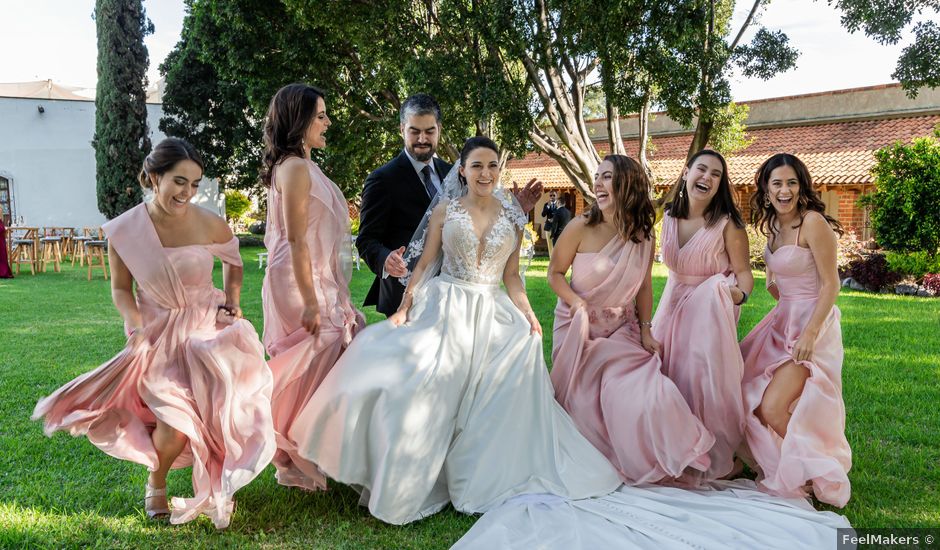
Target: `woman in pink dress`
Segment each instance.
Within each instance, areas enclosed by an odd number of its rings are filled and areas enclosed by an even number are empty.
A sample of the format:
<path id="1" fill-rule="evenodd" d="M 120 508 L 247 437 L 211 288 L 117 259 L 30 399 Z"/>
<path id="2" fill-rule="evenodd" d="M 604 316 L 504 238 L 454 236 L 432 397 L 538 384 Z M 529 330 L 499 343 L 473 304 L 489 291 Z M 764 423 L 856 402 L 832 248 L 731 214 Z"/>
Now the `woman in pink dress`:
<path id="1" fill-rule="evenodd" d="M 750 269 L 748 241 L 741 216 L 733 201 L 726 162 L 718 152 L 703 150 L 695 154 L 684 169 L 674 197 L 665 207 L 661 244 L 664 263 L 669 269 L 668 280 L 653 320 L 653 336 L 662 343 L 663 371 L 675 383 L 696 416 L 715 437 L 715 444 L 710 451 L 711 466 L 706 471 L 689 471 L 681 481 L 694 484 L 735 474 L 734 456 L 744 439 L 744 410 L 740 388 L 743 375 L 743 362 L 737 339 L 738 306 L 744 304 L 753 288 L 753 277 Z"/>
<path id="2" fill-rule="evenodd" d="M 110 455 L 144 465 L 150 470 L 144 507 L 150 518 L 170 516 L 171 523 L 184 523 L 204 512 L 218 528 L 227 528 L 234 507 L 233 494 L 249 482 L 270 462 L 275 446 L 270 400 L 272 380 L 264 361 L 263 348 L 252 325 L 241 317 L 239 306 L 243 270 L 237 241 L 222 218 L 190 203 L 202 178 L 202 161 L 189 143 L 170 137 L 158 144 L 145 160 L 140 179 L 143 186 L 153 190 L 154 200 L 138 205 L 102 226 L 108 238 L 113 300 L 123 319 L 128 342 L 119 354 L 96 369 L 74 379 L 37 404 L 32 418 L 44 418 L 46 434 L 59 430 L 88 437 L 89 441 Z M 170 469 L 192 465 L 193 498 L 172 498 L 173 512 L 169 512 L 166 498 L 166 476 Z M 212 281 L 213 256 L 223 259 L 224 293 L 214 287 Z"/>
<path id="3" fill-rule="evenodd" d="M 312 463 L 298 456 L 296 443 L 288 434 L 291 429 L 303 430 L 293 421 L 349 343 L 353 335 L 365 325 L 364 317 L 351 305 L 349 289 L 351 275 L 350 232 L 347 202 L 339 189 L 310 158 L 311 149 L 325 147 L 324 134 L 330 125 L 322 93 L 313 87 L 301 84 L 291 84 L 278 91 L 271 101 L 264 128 L 265 149 L 263 180 L 269 187 L 265 242 L 269 261 L 263 284 L 264 331 L 263 340 L 270 356 L 269 365 L 274 376 L 273 411 L 278 450 L 274 458 L 279 484 L 313 490 L 326 488 L 325 478 Z"/>
<path id="4" fill-rule="evenodd" d="M 778 303 L 741 343 L 745 369 L 743 389 L 747 424 L 746 436 L 750 454 L 759 473 L 760 487 L 779 496 L 805 496 L 809 484 L 817 500 L 841 507 L 847 503 L 851 491 L 847 473 L 851 467 L 851 450 L 845 436 L 845 418 L 841 374 L 843 355 L 839 310 L 834 304 L 840 288 L 837 270 L 837 233 L 842 234 L 840 223 L 825 214 L 825 206 L 813 189 L 811 177 L 805 165 L 794 155 L 778 154 L 765 161 L 756 174 L 756 192 L 751 199 L 752 221 L 769 239 L 765 253 L 768 290 Z"/>
<path id="5" fill-rule="evenodd" d="M 594 185 L 597 201 L 588 213 L 572 221 L 557 241 L 549 268 L 548 282 L 559 297 L 555 313 L 552 380 L 557 400 L 571 415 L 582 434 L 614 464 L 624 482 L 630 484 L 647 483 L 680 476 L 688 466 L 699 471 L 709 468 L 708 451 L 716 440 L 694 415 L 672 381 L 661 373 L 660 345 L 651 335 L 653 228 L 655 213 L 649 198 L 649 180 L 636 161 L 621 155 L 608 155 L 599 166 Z M 565 276 L 570 267 L 572 272 L 570 285 Z"/>

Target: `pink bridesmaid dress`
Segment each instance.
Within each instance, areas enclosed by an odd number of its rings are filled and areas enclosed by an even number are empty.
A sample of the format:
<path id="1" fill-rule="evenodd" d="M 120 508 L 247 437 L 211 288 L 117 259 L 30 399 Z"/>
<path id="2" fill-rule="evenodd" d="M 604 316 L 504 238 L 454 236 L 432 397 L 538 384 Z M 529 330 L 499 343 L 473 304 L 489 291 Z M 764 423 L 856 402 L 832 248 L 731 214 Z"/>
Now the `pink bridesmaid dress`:
<path id="1" fill-rule="evenodd" d="M 269 190 L 265 244 L 270 256 L 262 288 L 264 323 L 263 341 L 270 357 L 269 366 L 274 376 L 273 411 L 278 450 L 274 458 L 279 483 L 286 486 L 295 486 L 310 490 L 325 489 L 325 477 L 314 464 L 298 455 L 296 442 L 287 435 L 291 429 L 304 430 L 294 423 L 298 413 L 308 401 L 356 333 L 365 326 L 365 318 L 351 305 L 349 289 L 351 274 L 351 247 L 348 205 L 339 188 L 327 178 L 315 163 L 308 161 L 311 180 L 306 233 L 315 290 L 320 310 L 320 329 L 314 337 L 301 326 L 303 301 L 294 276 L 283 211 L 283 194 L 272 184 Z"/>
<path id="2" fill-rule="evenodd" d="M 82 435 L 109 455 L 157 469 L 158 459 L 151 437 L 157 418 L 187 436 L 188 443 L 172 468 L 192 467 L 193 498 L 172 498 L 171 523 L 189 522 L 204 512 L 218 528 L 227 528 L 233 508 L 233 494 L 265 469 L 276 450 L 271 411 L 272 380 L 257 333 L 249 322 L 241 318 L 230 325 L 216 325 L 217 306 L 225 303 L 224 293 L 212 286 L 213 255 L 232 265 L 242 266 L 236 238 L 225 244 L 195 245 L 173 248 L 163 247 L 143 203 L 103 225 L 111 244 L 129 269 L 137 285 L 136 296 L 146 338 L 142 345 L 126 348 L 103 365 L 67 383 L 37 404 L 32 418 L 44 418 L 46 435 L 62 429 L 75 436 Z"/>
<path id="3" fill-rule="evenodd" d="M 780 297 L 777 304 L 740 344 L 745 363 L 744 394 L 747 427 L 746 437 L 751 456 L 759 472 L 760 487 L 778 496 L 806 496 L 806 486 L 809 481 L 818 500 L 840 507 L 849 501 L 851 490 L 847 473 L 851 467 L 851 450 L 845 435 L 845 410 L 842 395 L 841 373 L 843 356 L 839 309 L 834 305 L 818 334 L 812 360 L 799 362 L 810 371 L 802 393 L 792 408 L 786 436 L 782 439 L 770 428 L 762 424 L 755 414 L 776 369 L 792 360 L 792 350 L 812 314 L 818 298 L 820 282 L 811 249 L 792 244 L 782 246 L 775 252 L 766 249 L 764 254 L 768 270 L 768 281 L 775 281 Z"/>
<path id="4" fill-rule="evenodd" d="M 567 303 L 559 298 L 555 313 L 552 380 L 557 401 L 566 409 L 583 435 L 606 456 L 627 484 L 649 483 L 680 476 L 687 467 L 703 470 L 709 467 L 708 451 L 714 443 L 714 438 L 694 415 L 674 384 L 662 374 L 660 357 L 643 349 L 635 312 L 635 299 L 649 266 L 651 240 L 635 243 L 616 236 L 598 253 L 577 253 L 572 264 L 571 287 L 587 304 L 572 314 Z"/>
<path id="5" fill-rule="evenodd" d="M 653 319 L 653 335 L 662 345 L 664 373 L 675 383 L 696 416 L 717 439 L 709 454 L 711 465 L 705 472 L 689 472 L 682 480 L 693 483 L 721 478 L 733 472 L 734 455 L 744 440 L 744 409 L 741 388 L 743 361 L 737 338 L 737 324 L 738 308 L 733 304 L 729 288 L 736 283 L 724 245 L 723 230 L 729 221 L 727 217 L 710 226 L 700 228 L 683 247 L 678 244 L 678 221 L 668 214 L 663 217 L 662 250 L 664 262 L 669 269 L 668 280 Z"/>

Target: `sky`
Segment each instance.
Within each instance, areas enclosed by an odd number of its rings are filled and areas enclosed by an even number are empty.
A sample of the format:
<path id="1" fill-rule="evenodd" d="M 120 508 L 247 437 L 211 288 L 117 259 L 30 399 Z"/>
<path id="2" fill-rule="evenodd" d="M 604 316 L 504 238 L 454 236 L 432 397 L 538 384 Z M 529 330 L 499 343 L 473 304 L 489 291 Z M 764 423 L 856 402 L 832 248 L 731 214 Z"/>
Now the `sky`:
<path id="1" fill-rule="evenodd" d="M 902 48 L 912 41 L 911 32 L 906 32 L 901 42 L 893 46 L 883 46 L 861 33 L 851 34 L 840 26 L 838 12 L 823 0 L 774 0 L 760 17 L 760 23 L 773 30 L 783 30 L 801 53 L 796 68 L 766 81 L 745 78 L 735 75 L 731 81 L 734 101 L 741 101 L 889 83 Z M 0 21 L 4 21 L 4 52 L 0 59 L 0 82 L 18 82 L 51 79 L 60 84 L 94 89 L 96 78 L 96 47 L 95 24 L 91 17 L 95 0 L 1 0 L 0 5 Z M 145 39 L 150 58 L 148 77 L 152 84 L 159 78 L 158 67 L 179 39 L 184 15 L 183 0 L 144 0 L 144 6 L 156 32 Z M 738 2 L 733 23 L 735 32 L 745 17 L 751 2 Z M 749 38 L 757 29 L 751 29 L 744 37 Z M 11 44 L 15 44 L 15 54 L 11 54 Z"/>

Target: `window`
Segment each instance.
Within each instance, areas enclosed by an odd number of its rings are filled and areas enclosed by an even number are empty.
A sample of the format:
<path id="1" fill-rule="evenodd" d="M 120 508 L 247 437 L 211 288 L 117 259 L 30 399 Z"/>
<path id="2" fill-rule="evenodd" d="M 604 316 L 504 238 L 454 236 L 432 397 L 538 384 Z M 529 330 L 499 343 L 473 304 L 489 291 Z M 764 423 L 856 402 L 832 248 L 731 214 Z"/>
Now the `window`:
<path id="1" fill-rule="evenodd" d="M 0 213 L 2 213 L 3 225 L 8 226 L 12 224 L 12 206 L 11 187 L 10 180 L 0 176 Z"/>

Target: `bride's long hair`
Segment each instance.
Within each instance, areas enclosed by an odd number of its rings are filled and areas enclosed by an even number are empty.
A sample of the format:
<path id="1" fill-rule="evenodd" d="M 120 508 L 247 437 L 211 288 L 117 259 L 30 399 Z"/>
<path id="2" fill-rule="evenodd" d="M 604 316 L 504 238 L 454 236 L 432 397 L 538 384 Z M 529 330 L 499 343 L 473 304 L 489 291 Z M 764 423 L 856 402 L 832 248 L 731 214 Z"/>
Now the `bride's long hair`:
<path id="1" fill-rule="evenodd" d="M 293 83 L 285 86 L 278 90 L 272 98 L 265 119 L 263 129 L 264 150 L 261 177 L 262 183 L 270 188 L 274 167 L 287 156 L 305 157 L 303 141 L 307 129 L 316 114 L 318 99 L 325 99 L 324 93 L 315 87 L 299 83 Z"/>
<path id="2" fill-rule="evenodd" d="M 655 221 L 655 212 L 650 196 L 650 182 L 645 171 L 635 160 L 623 155 L 611 154 L 602 159 L 613 164 L 612 193 L 615 206 L 612 223 L 617 229 L 622 238 L 638 243 L 651 238 Z M 603 214 L 595 202 L 585 215 L 587 219 L 586 225 L 593 226 L 604 221 Z"/>

